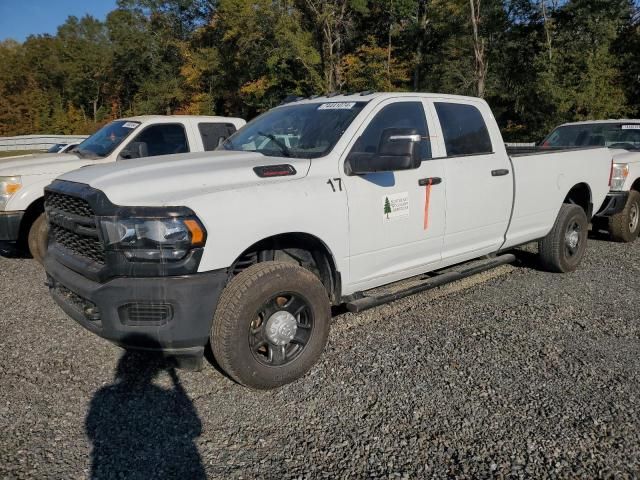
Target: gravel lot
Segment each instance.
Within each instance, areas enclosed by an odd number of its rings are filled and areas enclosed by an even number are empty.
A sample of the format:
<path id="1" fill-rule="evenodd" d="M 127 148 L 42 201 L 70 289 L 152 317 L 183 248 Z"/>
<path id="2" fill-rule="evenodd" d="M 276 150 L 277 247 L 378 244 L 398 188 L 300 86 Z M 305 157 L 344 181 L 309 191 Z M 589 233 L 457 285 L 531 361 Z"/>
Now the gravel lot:
<path id="1" fill-rule="evenodd" d="M 640 466 L 640 242 L 630 246 L 591 239 L 587 259 L 578 273 L 562 276 L 537 271 L 527 252 L 519 254 L 523 262 L 360 314 L 337 314 L 328 347 L 320 363 L 302 380 L 274 392 L 254 392 L 234 384 L 209 364 L 202 372 L 177 371 L 177 377 L 147 358 L 127 354 L 76 325 L 53 304 L 46 291 L 43 272 L 32 260 L 0 257 L 0 477 L 15 478 L 106 478 L 200 478 L 205 474 L 212 478 L 317 478 L 532 477 L 598 477 L 639 478 Z"/>

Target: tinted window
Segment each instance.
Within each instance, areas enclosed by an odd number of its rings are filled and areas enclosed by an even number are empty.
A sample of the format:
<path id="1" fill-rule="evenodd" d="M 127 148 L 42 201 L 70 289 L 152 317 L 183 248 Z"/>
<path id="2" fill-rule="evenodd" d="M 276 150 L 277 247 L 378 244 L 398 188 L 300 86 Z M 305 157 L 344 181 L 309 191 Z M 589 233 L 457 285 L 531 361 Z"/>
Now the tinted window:
<path id="1" fill-rule="evenodd" d="M 421 149 L 422 159 L 430 159 L 432 156 L 427 124 L 422 103 L 418 102 L 399 102 L 384 107 L 374 118 L 357 141 L 352 150 L 353 153 L 369 153 L 373 154 L 378 153 L 378 149 L 382 138 L 383 131 L 390 128 L 408 128 L 415 129 L 423 138 L 421 145 Z"/>
<path id="2" fill-rule="evenodd" d="M 159 156 L 163 155 L 185 153 L 189 151 L 188 144 L 184 128 L 182 125 L 172 124 L 163 124 L 149 127 L 145 129 L 133 140 L 132 144 L 137 150 L 138 155 L 134 155 L 134 158 L 150 156 Z"/>
<path id="3" fill-rule="evenodd" d="M 480 154 L 493 152 L 491 141 L 487 128 L 481 113 L 476 107 L 469 105 L 449 103 L 440 103 L 436 102 L 435 106 L 440 122 L 448 156 Z"/>
<path id="4" fill-rule="evenodd" d="M 210 151 L 214 150 L 219 146 L 221 142 L 225 140 L 233 134 L 237 130 L 233 124 L 225 123 L 200 123 L 198 126 L 202 139 L 205 151 Z"/>

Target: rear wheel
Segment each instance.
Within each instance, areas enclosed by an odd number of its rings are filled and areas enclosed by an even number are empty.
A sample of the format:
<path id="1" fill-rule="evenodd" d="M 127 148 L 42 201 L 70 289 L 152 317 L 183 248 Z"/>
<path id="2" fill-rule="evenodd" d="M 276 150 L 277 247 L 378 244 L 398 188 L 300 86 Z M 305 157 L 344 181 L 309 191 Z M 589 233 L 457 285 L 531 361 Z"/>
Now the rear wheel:
<path id="1" fill-rule="evenodd" d="M 297 265 L 278 262 L 264 262 L 248 268 L 232 279 L 222 294 L 214 317 L 210 338 L 213 354 L 220 367 L 233 379 L 246 386 L 259 389 L 270 389 L 289 383 L 304 375 L 318 360 L 327 342 L 330 324 L 330 303 L 326 289 L 313 273 Z"/>
<path id="2" fill-rule="evenodd" d="M 48 243 L 48 226 L 45 214 L 41 213 L 36 219 L 31 226 L 28 233 L 28 245 L 29 251 L 33 258 L 42 264 L 47 251 Z"/>
<path id="3" fill-rule="evenodd" d="M 636 191 L 631 191 L 625 207 L 623 211 L 609 218 L 609 231 L 613 240 L 620 242 L 632 242 L 636 240 L 640 232 L 640 193 Z"/>
<path id="4" fill-rule="evenodd" d="M 586 251 L 588 232 L 588 220 L 585 212 L 580 206 L 569 204 L 563 204 L 551 232 L 539 242 L 539 256 L 542 267 L 547 271 L 563 273 L 575 271 L 582 260 Z"/>

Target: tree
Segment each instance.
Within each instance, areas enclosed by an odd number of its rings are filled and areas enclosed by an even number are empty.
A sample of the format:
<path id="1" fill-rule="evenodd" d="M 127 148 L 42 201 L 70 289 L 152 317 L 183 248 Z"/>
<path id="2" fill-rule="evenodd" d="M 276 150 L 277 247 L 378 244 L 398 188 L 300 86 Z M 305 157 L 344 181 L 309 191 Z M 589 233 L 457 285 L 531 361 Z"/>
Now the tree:
<path id="1" fill-rule="evenodd" d="M 391 206 L 388 197 L 385 197 L 384 208 L 384 214 L 385 214 L 387 219 L 389 219 L 389 214 L 393 213 L 392 212 Z"/>

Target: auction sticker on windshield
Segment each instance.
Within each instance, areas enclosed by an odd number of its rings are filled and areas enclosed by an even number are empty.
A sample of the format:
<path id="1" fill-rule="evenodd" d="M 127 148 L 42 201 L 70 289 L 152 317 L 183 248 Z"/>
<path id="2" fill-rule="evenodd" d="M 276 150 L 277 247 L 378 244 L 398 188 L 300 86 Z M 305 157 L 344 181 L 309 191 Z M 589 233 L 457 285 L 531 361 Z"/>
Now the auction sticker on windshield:
<path id="1" fill-rule="evenodd" d="M 134 129 L 138 127 L 139 125 L 139 123 L 133 122 L 128 122 L 122 125 L 123 128 Z"/>
<path id="2" fill-rule="evenodd" d="M 622 128 L 624 130 L 640 130 L 640 124 L 632 124 L 630 125 L 622 125 L 621 129 Z"/>
<path id="3" fill-rule="evenodd" d="M 344 109 L 348 110 L 353 108 L 356 104 L 356 102 L 336 102 L 334 103 L 329 103 L 321 104 L 318 108 L 318 110 L 340 110 Z"/>

